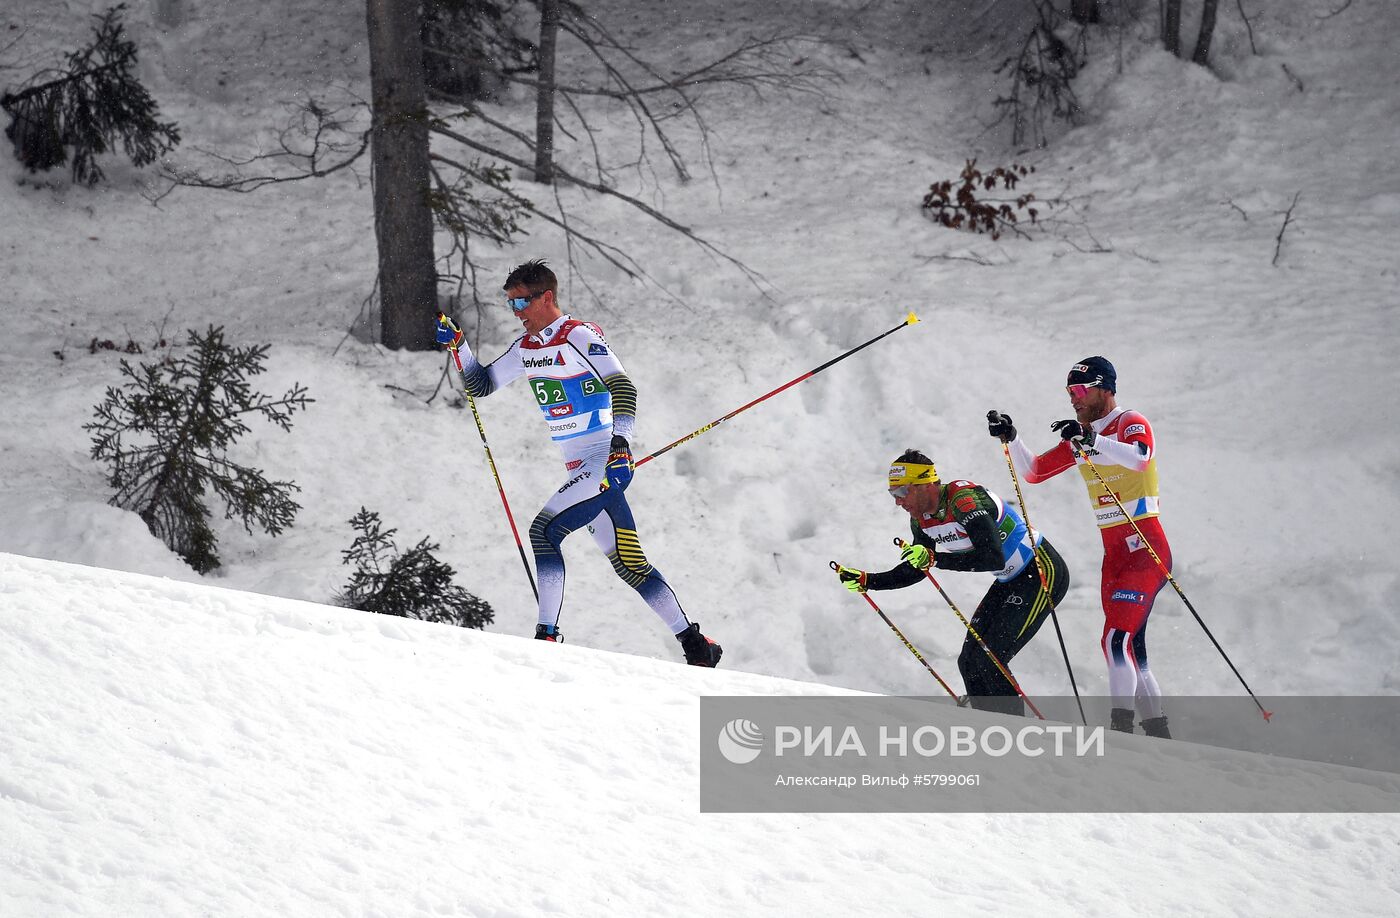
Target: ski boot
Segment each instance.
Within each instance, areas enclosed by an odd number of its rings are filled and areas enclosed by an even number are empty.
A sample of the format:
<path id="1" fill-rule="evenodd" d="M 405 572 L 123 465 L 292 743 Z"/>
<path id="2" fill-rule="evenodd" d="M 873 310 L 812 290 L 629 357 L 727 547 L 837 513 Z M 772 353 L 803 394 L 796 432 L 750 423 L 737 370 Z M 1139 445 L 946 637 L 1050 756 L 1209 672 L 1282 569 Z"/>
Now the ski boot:
<path id="1" fill-rule="evenodd" d="M 562 642 L 562 634 L 558 631 L 557 626 L 541 624 L 537 624 L 534 636 L 536 640 L 541 640 L 553 642 Z"/>
<path id="2" fill-rule="evenodd" d="M 1131 734 L 1134 733 L 1134 725 L 1135 713 L 1134 709 L 1114 708 L 1111 711 L 1111 721 L 1110 726 L 1112 730 Z"/>
<path id="3" fill-rule="evenodd" d="M 1148 736 L 1168 739 L 1172 739 L 1168 726 L 1168 719 L 1166 715 L 1162 715 L 1157 717 L 1145 719 L 1141 721 L 1141 725 Z"/>
<path id="4" fill-rule="evenodd" d="M 722 648 L 700 632 L 698 623 L 691 623 L 688 628 L 676 635 L 677 640 L 681 643 L 687 665 L 715 668 L 722 655 Z"/>

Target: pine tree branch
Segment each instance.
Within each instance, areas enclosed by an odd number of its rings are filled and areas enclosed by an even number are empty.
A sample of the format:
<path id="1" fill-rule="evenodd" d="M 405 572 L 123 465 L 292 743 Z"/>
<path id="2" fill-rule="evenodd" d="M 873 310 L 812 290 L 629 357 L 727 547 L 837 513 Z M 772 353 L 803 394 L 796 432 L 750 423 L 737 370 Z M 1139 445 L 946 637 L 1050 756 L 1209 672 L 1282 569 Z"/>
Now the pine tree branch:
<path id="1" fill-rule="evenodd" d="M 71 73 L 38 85 L 26 88 L 17 93 L 0 96 L 0 106 L 13 113 L 12 107 L 31 98 L 42 95 L 52 90 L 112 71 L 122 70 L 135 56 L 133 52 L 128 51 L 118 60 L 79 72 Z"/>

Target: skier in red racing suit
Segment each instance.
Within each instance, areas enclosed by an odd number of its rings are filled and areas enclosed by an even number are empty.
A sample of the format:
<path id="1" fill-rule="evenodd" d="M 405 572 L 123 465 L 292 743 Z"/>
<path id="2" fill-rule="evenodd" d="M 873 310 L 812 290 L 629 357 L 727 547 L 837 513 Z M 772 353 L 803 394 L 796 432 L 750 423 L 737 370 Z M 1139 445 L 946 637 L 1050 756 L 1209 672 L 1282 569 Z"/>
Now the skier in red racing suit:
<path id="1" fill-rule="evenodd" d="M 1159 520 L 1159 493 L 1154 440 L 1151 426 L 1142 414 L 1116 405 L 1116 370 L 1107 359 L 1094 355 L 1075 365 L 1068 374 L 1067 389 L 1076 418 L 1051 424 L 1062 438 L 1057 446 L 1037 456 L 1018 439 L 1010 417 L 993 411 L 988 414 L 990 434 L 1009 444 L 1015 466 L 1029 484 L 1039 483 L 1077 466 L 1087 486 L 1104 546 L 1101 592 L 1105 621 L 1101 642 L 1108 669 L 1109 690 L 1112 697 L 1111 727 L 1132 733 L 1135 710 L 1147 735 L 1170 738 L 1160 689 L 1148 663 L 1145 629 L 1156 596 L 1166 582 L 1166 575 L 1143 543 L 1144 537 L 1169 571 L 1172 563 L 1171 550 Z M 1079 457 L 1076 447 L 1089 454 L 1093 469 Z"/>

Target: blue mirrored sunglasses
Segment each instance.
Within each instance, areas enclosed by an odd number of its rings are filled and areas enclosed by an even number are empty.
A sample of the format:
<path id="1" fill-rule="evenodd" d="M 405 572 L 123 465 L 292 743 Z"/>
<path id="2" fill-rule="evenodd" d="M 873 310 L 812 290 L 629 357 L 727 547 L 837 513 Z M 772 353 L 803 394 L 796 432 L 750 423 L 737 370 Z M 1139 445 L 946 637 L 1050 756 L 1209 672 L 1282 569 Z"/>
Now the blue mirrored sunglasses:
<path id="1" fill-rule="evenodd" d="M 900 500 L 906 498 L 910 491 L 910 485 L 905 485 L 903 486 L 892 487 L 888 489 L 890 494 L 895 500 Z"/>
<path id="2" fill-rule="evenodd" d="M 543 295 L 547 291 L 539 291 L 524 297 L 519 297 L 507 298 L 506 302 L 514 312 L 519 312 L 527 308 L 532 301 Z"/>

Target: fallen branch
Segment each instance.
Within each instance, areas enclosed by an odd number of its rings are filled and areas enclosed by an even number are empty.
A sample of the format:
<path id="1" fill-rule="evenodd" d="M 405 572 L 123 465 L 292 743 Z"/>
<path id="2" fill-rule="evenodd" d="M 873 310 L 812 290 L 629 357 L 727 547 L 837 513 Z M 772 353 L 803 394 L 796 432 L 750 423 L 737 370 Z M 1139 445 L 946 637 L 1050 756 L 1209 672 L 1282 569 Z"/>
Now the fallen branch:
<path id="1" fill-rule="evenodd" d="M 1286 63 L 1281 65 L 1283 71 L 1290 79 L 1294 84 L 1299 92 L 1301 93 L 1305 92 L 1304 85 L 1300 78 L 1289 69 Z"/>
<path id="2" fill-rule="evenodd" d="M 915 256 L 926 264 L 936 260 L 957 261 L 967 261 L 982 266 L 994 266 L 997 264 L 978 254 L 966 255 L 937 254 L 939 255 L 927 255 Z"/>
<path id="3" fill-rule="evenodd" d="M 1229 206 L 1240 214 L 1243 220 L 1248 221 L 1249 219 L 1247 212 L 1242 208 L 1231 200 L 1228 199 L 1219 203 Z"/>
<path id="4" fill-rule="evenodd" d="M 1352 5 L 1352 0 L 1346 0 L 1341 6 L 1324 15 L 1314 16 L 1317 21 L 1323 21 L 1331 18 L 1347 10 Z"/>
<path id="5" fill-rule="evenodd" d="M 1242 19 L 1246 27 L 1251 47 L 1252 53 L 1257 56 L 1258 52 L 1251 23 L 1243 7 L 1243 0 L 1237 0 L 1237 6 Z"/>
<path id="6" fill-rule="evenodd" d="M 1292 215 L 1301 194 L 1299 190 L 1295 195 L 1289 207 L 1284 213 L 1284 220 L 1276 239 L 1276 246 L 1273 258 L 1271 264 L 1276 266 L 1280 255 L 1281 247 L 1284 235 L 1288 226 L 1292 220 Z"/>

